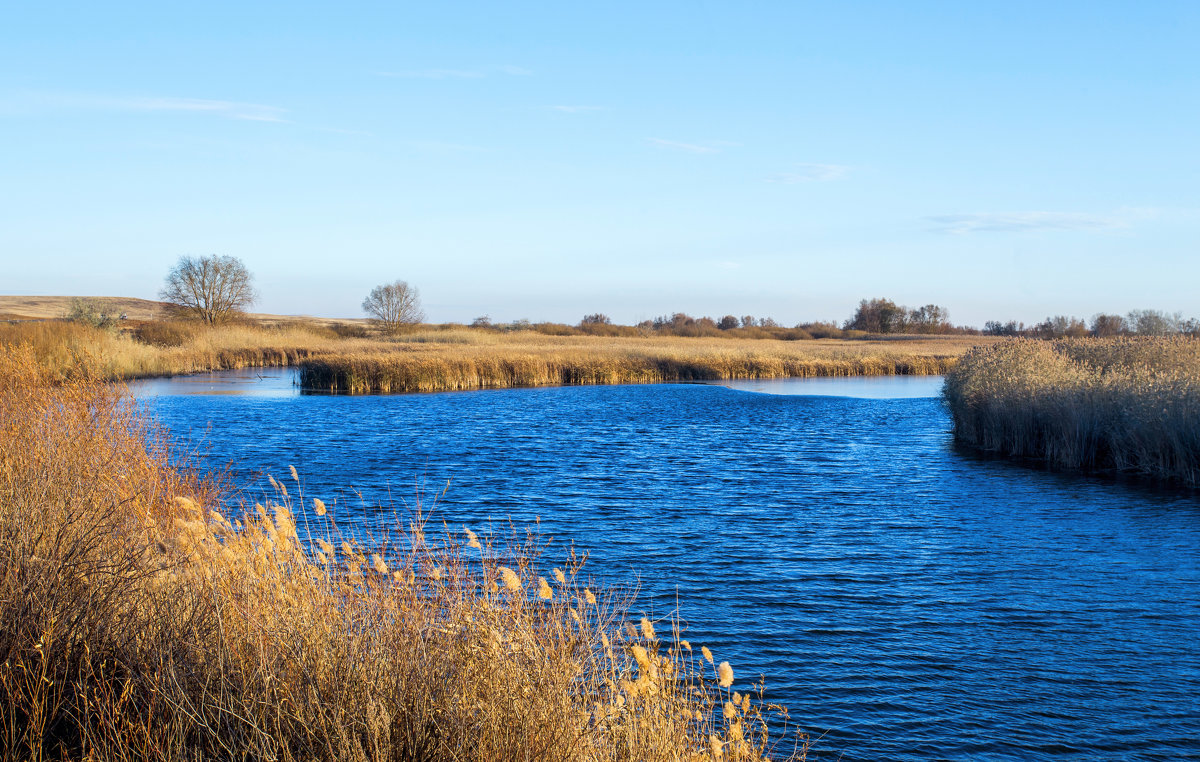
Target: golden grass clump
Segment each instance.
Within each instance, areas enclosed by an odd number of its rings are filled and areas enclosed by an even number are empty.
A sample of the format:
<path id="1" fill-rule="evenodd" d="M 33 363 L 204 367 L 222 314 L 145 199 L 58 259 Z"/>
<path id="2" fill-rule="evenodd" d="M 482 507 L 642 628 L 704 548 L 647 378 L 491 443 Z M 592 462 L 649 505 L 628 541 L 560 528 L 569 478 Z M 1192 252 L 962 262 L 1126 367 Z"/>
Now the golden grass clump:
<path id="1" fill-rule="evenodd" d="M 278 480 L 271 499 L 243 509 L 228 505 L 220 483 L 171 463 L 164 435 L 146 422 L 119 389 L 78 373 L 59 383 L 27 348 L 0 351 L 0 759 L 122 760 L 494 760 L 743 760 L 803 756 L 804 748 L 778 749 L 766 730 L 770 706 L 738 699 L 725 675 L 678 645 L 678 625 L 671 640 L 632 626 L 627 599 L 613 593 L 597 596 L 577 582 L 581 566 L 571 557 L 548 597 L 535 593 L 552 585 L 540 573 L 536 538 L 521 540 L 433 535 L 420 518 L 393 538 L 350 537 L 303 496 L 297 474 L 294 496 Z"/>
<path id="2" fill-rule="evenodd" d="M 1037 459 L 1055 467 L 1074 470 L 1119 472 L 1192 486 L 1200 485 L 1200 340 L 1189 337 L 1124 337 L 1107 339 L 1067 339 L 1050 342 L 1018 339 L 968 351 L 947 377 L 944 395 L 951 409 L 957 441 L 985 450 L 1015 457 Z"/>

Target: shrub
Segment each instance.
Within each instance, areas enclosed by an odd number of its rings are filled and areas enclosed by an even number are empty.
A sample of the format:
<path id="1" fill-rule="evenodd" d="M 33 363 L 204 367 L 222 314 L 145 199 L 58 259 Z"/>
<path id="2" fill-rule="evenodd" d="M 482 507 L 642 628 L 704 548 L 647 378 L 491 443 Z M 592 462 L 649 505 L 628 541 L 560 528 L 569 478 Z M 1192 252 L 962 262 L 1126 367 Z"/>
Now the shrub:
<path id="1" fill-rule="evenodd" d="M 203 330 L 203 326 L 199 321 L 172 320 L 168 321 L 148 321 L 137 326 L 132 333 L 137 340 L 150 345 L 164 347 L 180 347 L 191 343 Z"/>
<path id="2" fill-rule="evenodd" d="M 102 303 L 94 299 L 84 298 L 75 298 L 71 300 L 64 318 L 69 321 L 97 328 L 106 328 L 115 325 L 117 316 L 112 314 Z"/>

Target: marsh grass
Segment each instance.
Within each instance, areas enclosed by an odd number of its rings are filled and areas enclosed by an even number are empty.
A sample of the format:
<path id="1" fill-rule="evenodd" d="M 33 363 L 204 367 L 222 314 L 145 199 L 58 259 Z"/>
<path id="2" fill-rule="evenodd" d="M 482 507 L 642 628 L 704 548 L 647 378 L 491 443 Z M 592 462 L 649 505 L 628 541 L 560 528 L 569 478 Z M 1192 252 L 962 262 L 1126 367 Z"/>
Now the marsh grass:
<path id="1" fill-rule="evenodd" d="M 492 760 L 746 760 L 803 757 L 799 739 L 784 749 L 771 740 L 786 736 L 779 716 L 705 648 L 694 654 L 677 621 L 633 623 L 628 595 L 592 589 L 576 556 L 547 569 L 536 536 L 489 537 L 428 524 L 418 511 L 406 527 L 382 537 L 357 536 L 337 524 L 338 509 L 306 494 L 294 468 L 259 505 L 232 508 L 219 479 L 199 476 L 172 456 L 166 436 L 141 417 L 120 388 L 79 370 L 63 381 L 27 347 L 0 349 L 0 754 L 4 760 Z"/>
<path id="2" fill-rule="evenodd" d="M 947 378 L 944 394 L 953 416 L 956 440 L 971 446 L 1009 456 L 1038 459 L 1054 467 L 1077 470 L 1118 472 L 1194 486 L 1200 485 L 1200 340 L 1188 337 L 1128 337 L 1107 339 L 1066 339 L 1049 342 L 1027 339 L 1011 340 L 966 352 Z"/>
<path id="3" fill-rule="evenodd" d="M 797 377 L 915 374 L 923 375 L 944 373 L 970 344 L 961 339 L 900 342 L 830 341 L 791 342 L 767 340 L 697 339 L 673 337 L 626 338 L 489 333 L 485 342 L 467 344 L 419 343 L 415 336 L 412 343 L 317 355 L 300 362 L 300 385 L 309 389 L 356 393 L 420 392 L 533 386 L 644 383 Z"/>
<path id="4" fill-rule="evenodd" d="M 102 329 L 67 321 L 31 321 L 0 326 L 0 347 L 30 346 L 41 365 L 58 378 L 67 378 L 86 368 L 88 373 L 109 380 L 164 376 L 249 367 L 290 366 L 316 353 L 358 346 L 363 340 L 340 337 L 334 330 L 322 326 L 297 323 L 264 326 L 252 323 L 208 327 L 192 321 L 150 321 L 132 324 L 123 329 Z"/>
<path id="5" fill-rule="evenodd" d="M 981 341 L 980 337 L 933 337 L 879 340 L 825 340 L 793 341 L 736 338 L 723 333 L 720 337 L 552 335 L 529 330 L 507 332 L 452 326 L 420 326 L 392 336 L 369 335 L 362 326 L 299 321 L 208 326 L 186 321 L 133 322 L 107 330 L 59 320 L 0 325 L 0 346 L 30 345 L 41 363 L 59 378 L 67 378 L 85 366 L 104 379 L 129 379 L 251 367 L 301 365 L 305 385 L 315 389 L 358 392 L 425 391 L 575 384 L 606 384 L 826 375 L 926 374 L 945 372 L 963 350 Z"/>

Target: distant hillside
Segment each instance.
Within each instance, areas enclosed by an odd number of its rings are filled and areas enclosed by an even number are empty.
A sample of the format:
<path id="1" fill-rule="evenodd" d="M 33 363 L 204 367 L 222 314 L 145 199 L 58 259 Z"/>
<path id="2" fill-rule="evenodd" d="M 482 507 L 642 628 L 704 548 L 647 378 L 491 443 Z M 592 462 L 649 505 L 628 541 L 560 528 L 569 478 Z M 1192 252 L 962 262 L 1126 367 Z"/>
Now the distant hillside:
<path id="1" fill-rule="evenodd" d="M 0 295 L 0 320 L 33 319 L 43 319 L 63 317 L 69 309 L 72 300 L 81 297 L 67 296 L 8 296 Z M 162 302 L 126 297 L 89 296 L 84 298 L 95 300 L 105 311 L 119 315 L 124 314 L 131 320 L 142 320 L 151 319 L 159 316 L 164 306 Z"/>
<path id="2" fill-rule="evenodd" d="M 165 303 L 156 301 L 125 297 L 93 296 L 26 296 L 0 295 L 0 320 L 37 320 L 62 318 L 69 311 L 72 300 L 82 298 L 96 301 L 107 314 L 124 315 L 130 320 L 148 320 L 164 317 Z M 352 324 L 362 324 L 368 322 L 361 318 L 318 318 L 294 315 L 280 315 L 265 313 L 248 313 L 248 317 L 270 324 L 300 320 L 319 325 Z"/>

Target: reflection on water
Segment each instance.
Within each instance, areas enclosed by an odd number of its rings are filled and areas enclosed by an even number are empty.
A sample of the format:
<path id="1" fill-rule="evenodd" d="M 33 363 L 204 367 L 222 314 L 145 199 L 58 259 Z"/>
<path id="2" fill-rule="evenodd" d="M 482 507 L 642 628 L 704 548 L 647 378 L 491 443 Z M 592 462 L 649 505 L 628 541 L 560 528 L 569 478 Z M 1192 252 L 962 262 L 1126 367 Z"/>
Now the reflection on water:
<path id="1" fill-rule="evenodd" d="M 163 396 L 225 395 L 268 397 L 285 397 L 296 396 L 300 393 L 296 382 L 297 374 L 294 369 L 270 368 L 250 368 L 246 369 L 131 381 L 129 387 L 132 393 L 141 398 L 151 398 Z"/>
<path id="2" fill-rule="evenodd" d="M 827 377 L 721 381 L 712 383 L 735 390 L 782 395 L 825 396 L 877 399 L 935 398 L 940 396 L 944 380 L 943 376 L 869 376 L 865 377 Z"/>
<path id="3" fill-rule="evenodd" d="M 830 377 L 716 381 L 711 384 L 735 390 L 771 394 L 809 396 L 831 396 L 876 399 L 939 398 L 944 378 L 940 376 L 876 376 L 872 377 Z M 276 397 L 296 396 L 301 394 L 295 369 L 268 368 L 264 369 L 248 369 L 135 381 L 129 385 L 135 394 L 142 397 L 225 394 Z"/>
<path id="4" fill-rule="evenodd" d="M 179 435 L 206 449 L 214 465 L 236 464 L 235 477 L 259 493 L 266 473 L 282 476 L 293 463 L 304 476 L 306 495 L 323 498 L 343 525 L 373 526 L 391 521 L 392 509 L 370 506 L 411 504 L 418 485 L 449 490 L 432 515 L 453 529 L 539 525 L 561 548 L 569 542 L 590 553 L 589 569 L 604 581 L 641 584 L 640 605 L 661 616 L 678 604 L 692 639 L 736 665 L 739 689 L 764 676 L 768 699 L 787 704 L 800 727 L 821 738 L 815 760 L 1022 759 L 1200 759 L 1200 503 L 1196 497 L 1056 474 L 963 456 L 952 447 L 948 416 L 940 400 L 751 394 L 709 385 L 577 387 L 391 396 L 299 396 L 286 372 L 273 378 L 154 382 L 143 402 Z M 175 389 L 237 388 L 246 394 L 208 396 Z"/>

